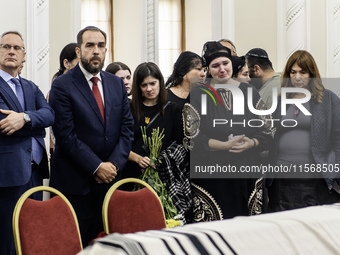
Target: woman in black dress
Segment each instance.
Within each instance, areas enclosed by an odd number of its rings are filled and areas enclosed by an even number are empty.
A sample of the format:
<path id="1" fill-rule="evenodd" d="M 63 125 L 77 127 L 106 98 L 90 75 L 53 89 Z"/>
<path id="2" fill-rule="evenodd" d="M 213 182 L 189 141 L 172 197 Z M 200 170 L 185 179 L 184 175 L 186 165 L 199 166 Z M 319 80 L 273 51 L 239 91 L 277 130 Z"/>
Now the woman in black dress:
<path id="1" fill-rule="evenodd" d="M 208 42 L 204 45 L 203 58 L 208 69 L 207 74 L 213 78 L 205 84 L 194 87 L 190 93 L 190 105 L 186 104 L 183 110 L 187 129 L 185 135 L 190 144 L 186 146 L 193 149 L 190 154 L 190 171 L 193 184 L 194 222 L 220 220 L 240 215 L 250 215 L 262 213 L 262 179 L 258 178 L 260 174 L 249 175 L 249 173 L 240 173 L 246 166 L 255 166 L 260 164 L 260 152 L 269 148 L 272 140 L 273 133 L 264 116 L 258 116 L 250 111 L 247 104 L 248 93 L 252 92 L 253 107 L 258 110 L 264 109 L 264 103 L 254 87 L 246 83 L 240 83 L 232 79 L 232 57 L 229 49 L 216 42 Z M 218 84 L 227 84 L 240 91 L 245 99 L 243 103 L 244 115 L 234 115 L 234 105 L 235 95 L 230 93 L 230 90 L 223 88 L 217 89 Z M 229 169 L 236 172 L 223 172 L 218 175 L 209 173 L 210 167 Z M 225 123 L 220 125 L 213 125 L 217 120 Z M 249 125 L 249 120 L 255 125 Z M 259 123 L 263 123 L 262 127 Z"/>

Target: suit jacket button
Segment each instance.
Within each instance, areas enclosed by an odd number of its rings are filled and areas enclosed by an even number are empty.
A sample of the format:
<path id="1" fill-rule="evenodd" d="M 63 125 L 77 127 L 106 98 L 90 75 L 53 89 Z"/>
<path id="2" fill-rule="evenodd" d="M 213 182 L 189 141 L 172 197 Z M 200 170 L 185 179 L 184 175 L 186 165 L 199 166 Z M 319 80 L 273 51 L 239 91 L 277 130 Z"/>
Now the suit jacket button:
<path id="1" fill-rule="evenodd" d="M 30 148 L 27 150 L 30 152 L 32 152 L 32 149 Z"/>
<path id="2" fill-rule="evenodd" d="M 105 138 L 106 142 L 108 139 L 108 137 L 106 135 Z"/>

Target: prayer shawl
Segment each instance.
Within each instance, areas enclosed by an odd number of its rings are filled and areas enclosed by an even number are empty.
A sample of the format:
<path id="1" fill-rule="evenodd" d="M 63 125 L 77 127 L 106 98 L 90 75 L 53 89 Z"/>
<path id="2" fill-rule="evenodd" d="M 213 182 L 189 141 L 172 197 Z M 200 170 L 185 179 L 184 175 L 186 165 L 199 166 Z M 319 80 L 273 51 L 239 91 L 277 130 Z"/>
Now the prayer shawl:
<path id="1" fill-rule="evenodd" d="M 169 195 L 178 211 L 178 212 L 183 218 L 185 224 L 184 214 L 191 208 L 192 204 L 192 200 L 190 183 L 189 178 L 190 174 L 189 161 L 186 157 L 187 156 L 187 152 L 183 146 L 173 142 L 171 145 L 160 153 L 160 158 L 162 162 L 159 168 L 159 175 L 163 183 L 165 183 Z"/>

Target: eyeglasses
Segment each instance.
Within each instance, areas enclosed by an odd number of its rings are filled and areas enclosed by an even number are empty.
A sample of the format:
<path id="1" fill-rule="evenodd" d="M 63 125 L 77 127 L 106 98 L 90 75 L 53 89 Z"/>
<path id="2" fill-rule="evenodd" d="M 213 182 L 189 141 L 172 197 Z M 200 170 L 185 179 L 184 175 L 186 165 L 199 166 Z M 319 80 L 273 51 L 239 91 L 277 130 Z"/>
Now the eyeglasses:
<path id="1" fill-rule="evenodd" d="M 22 46 L 14 45 L 4 44 L 0 44 L 0 47 L 5 50 L 8 51 L 10 51 L 13 46 L 13 49 L 16 51 L 25 51 L 25 48 Z"/>

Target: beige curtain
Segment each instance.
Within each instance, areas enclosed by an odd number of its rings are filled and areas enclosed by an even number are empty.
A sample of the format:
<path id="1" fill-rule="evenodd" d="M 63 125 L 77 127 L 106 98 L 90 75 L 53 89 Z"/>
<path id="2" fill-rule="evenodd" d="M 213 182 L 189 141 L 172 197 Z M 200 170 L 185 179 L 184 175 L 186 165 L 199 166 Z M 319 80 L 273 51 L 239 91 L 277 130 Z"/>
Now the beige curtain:
<path id="1" fill-rule="evenodd" d="M 163 73 L 165 80 L 172 72 L 174 63 L 178 57 L 182 50 L 181 48 L 182 42 L 182 19 L 181 4 L 181 0 L 159 0 L 158 4 L 159 10 L 159 66 Z"/>
<path id="2" fill-rule="evenodd" d="M 108 51 L 107 52 L 105 61 L 104 68 L 112 62 L 112 58 L 113 54 L 112 49 L 112 24 L 111 20 L 112 10 L 111 0 L 82 0 L 81 9 L 81 24 L 82 28 L 90 25 L 99 27 L 102 30 L 107 34 L 107 47 Z"/>

